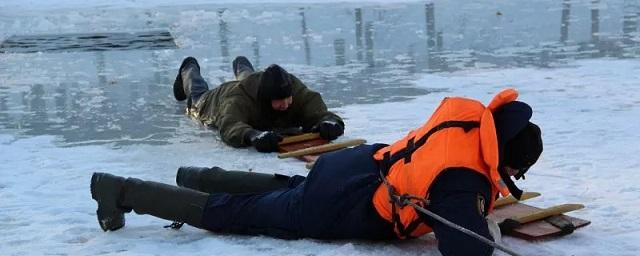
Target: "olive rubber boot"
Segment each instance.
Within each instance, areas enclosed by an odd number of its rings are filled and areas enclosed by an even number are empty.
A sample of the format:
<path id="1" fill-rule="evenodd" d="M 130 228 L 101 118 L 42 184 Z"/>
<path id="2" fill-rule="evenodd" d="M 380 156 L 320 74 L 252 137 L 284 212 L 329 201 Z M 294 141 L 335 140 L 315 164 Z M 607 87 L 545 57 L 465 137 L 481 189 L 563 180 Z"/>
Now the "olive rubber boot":
<path id="1" fill-rule="evenodd" d="M 132 211 L 129 209 L 125 209 L 118 206 L 118 202 L 121 195 L 121 192 L 125 182 L 125 178 L 105 173 L 93 173 L 90 187 L 92 198 L 98 203 L 97 216 L 100 227 L 105 231 L 111 231 L 119 229 L 125 225 L 124 213 Z"/>
<path id="2" fill-rule="evenodd" d="M 122 194 L 122 206 L 133 209 L 138 214 L 147 214 L 167 220 L 188 224 L 195 227 L 202 228 L 202 218 L 209 194 L 194 190 L 151 181 L 143 181 L 139 179 L 132 178 L 128 178 L 125 182 Z"/>
<path id="3" fill-rule="evenodd" d="M 176 178 L 176 182 L 178 186 L 184 187 L 208 193 L 228 193 L 232 194 L 251 193 L 260 193 L 272 191 L 280 189 L 289 187 L 289 176 L 277 174 L 270 174 L 239 171 L 227 171 L 221 168 L 217 167 L 208 168 L 204 167 L 180 167 L 177 172 Z"/>

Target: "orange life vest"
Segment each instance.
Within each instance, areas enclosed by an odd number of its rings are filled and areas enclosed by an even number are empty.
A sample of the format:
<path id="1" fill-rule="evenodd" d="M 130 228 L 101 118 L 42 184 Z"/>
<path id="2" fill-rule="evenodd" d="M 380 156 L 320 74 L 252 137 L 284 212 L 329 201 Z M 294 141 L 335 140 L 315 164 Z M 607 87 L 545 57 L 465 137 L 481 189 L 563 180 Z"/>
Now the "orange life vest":
<path id="1" fill-rule="evenodd" d="M 516 99 L 519 94 L 513 89 L 506 89 L 495 96 L 490 104 L 486 107 L 478 101 L 466 98 L 456 97 L 445 98 L 427 122 L 419 128 L 410 132 L 403 138 L 390 145 L 379 150 L 374 155 L 374 159 L 380 161 L 381 170 L 397 196 L 411 196 L 429 199 L 429 188 L 437 176 L 443 171 L 449 168 L 462 167 L 473 170 L 487 177 L 492 186 L 492 195 L 499 193 L 503 196 L 509 195 L 509 191 L 498 172 L 498 164 L 499 158 L 497 137 L 492 113 L 499 107 Z M 389 189 L 382 183 L 375 193 L 372 200 L 377 211 L 384 219 L 393 223 L 397 234 L 399 238 L 417 237 L 431 232 L 431 227 L 427 226 L 419 217 L 416 210 L 410 206 L 402 206 L 391 200 Z M 489 212 L 493 209 L 495 196 L 491 196 Z"/>

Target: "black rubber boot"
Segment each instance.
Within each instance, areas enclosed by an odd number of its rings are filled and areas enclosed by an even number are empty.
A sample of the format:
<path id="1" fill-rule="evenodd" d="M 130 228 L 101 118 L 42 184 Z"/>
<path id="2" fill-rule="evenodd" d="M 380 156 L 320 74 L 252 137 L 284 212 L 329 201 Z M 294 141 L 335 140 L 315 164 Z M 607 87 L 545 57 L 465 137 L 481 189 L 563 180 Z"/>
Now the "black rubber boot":
<path id="1" fill-rule="evenodd" d="M 237 80 L 241 80 L 245 78 L 252 73 L 256 71 L 255 70 L 251 63 L 246 57 L 242 56 L 237 56 L 232 63 L 232 66 L 234 74 Z"/>
<path id="2" fill-rule="evenodd" d="M 90 188 L 92 197 L 98 203 L 97 216 L 100 227 L 105 231 L 111 231 L 119 229 L 125 225 L 124 213 L 132 210 L 119 207 L 119 201 L 121 194 L 121 192 L 125 182 L 125 178 L 105 173 L 95 173 L 92 175 Z"/>
<path id="3" fill-rule="evenodd" d="M 173 85 L 173 90 L 174 96 L 177 101 L 182 101 L 186 99 L 190 95 L 189 88 L 185 88 L 183 85 L 182 74 L 183 68 L 184 68 L 189 65 L 195 65 L 198 69 L 198 71 L 200 67 L 197 61 L 194 57 L 188 57 L 183 60 Z"/>
<path id="4" fill-rule="evenodd" d="M 289 176 L 277 174 L 269 174 L 239 171 L 227 171 L 221 168 L 217 167 L 208 168 L 204 167 L 180 167 L 177 172 L 176 178 L 176 182 L 178 186 L 184 187 L 208 193 L 228 193 L 232 194 L 251 193 L 260 193 L 272 191 L 283 188 L 287 188 L 289 184 Z"/>
<path id="5" fill-rule="evenodd" d="M 209 194 L 194 190 L 165 184 L 132 178 L 128 178 L 125 182 L 122 197 L 122 206 L 131 208 L 138 214 L 147 214 L 167 220 L 188 224 L 195 227 L 202 228 L 202 218 Z"/>

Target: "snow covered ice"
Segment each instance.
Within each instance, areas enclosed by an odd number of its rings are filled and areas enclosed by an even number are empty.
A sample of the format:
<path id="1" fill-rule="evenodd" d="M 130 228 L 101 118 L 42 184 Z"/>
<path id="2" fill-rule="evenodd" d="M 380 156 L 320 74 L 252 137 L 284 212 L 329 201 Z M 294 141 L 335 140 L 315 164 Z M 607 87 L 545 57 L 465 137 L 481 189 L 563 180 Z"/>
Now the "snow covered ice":
<path id="1" fill-rule="evenodd" d="M 128 214 L 124 229 L 103 233 L 95 219 L 96 204 L 88 193 L 91 172 L 100 171 L 174 184 L 176 170 L 180 165 L 219 166 L 229 169 L 306 175 L 304 163 L 246 149 L 234 149 L 224 145 L 214 132 L 201 128 L 183 114 L 184 103 L 175 102 L 170 89 L 182 57 L 191 55 L 197 57 L 211 86 L 232 78 L 230 62 L 236 55 L 246 55 L 259 67 L 278 62 L 324 96 L 331 108 L 346 119 L 345 139 L 364 138 L 371 142 L 392 142 L 424 122 L 444 96 L 467 96 L 487 103 L 495 93 L 509 86 L 519 90 L 521 99 L 534 107 L 533 121 L 542 127 L 546 150 L 520 186 L 527 191 L 540 191 L 544 196 L 529 201 L 539 207 L 564 203 L 584 203 L 586 208 L 569 215 L 590 220 L 592 224 L 560 239 L 531 243 L 505 236 L 504 243 L 524 255 L 636 255 L 640 248 L 640 171 L 640 36 L 638 32 L 640 5 L 637 1 L 517 1 L 498 3 L 491 1 L 437 1 L 432 4 L 422 1 L 285 1 L 217 1 L 214 5 L 203 0 L 173 1 L 34 1 L 5 0 L 0 3 L 0 42 L 15 36 L 137 32 L 164 30 L 172 34 L 176 47 L 152 50 L 100 51 L 77 51 L 18 53 L 0 48 L 0 249 L 3 255 L 213 255 L 440 255 L 431 235 L 414 241 L 383 243 L 356 241 L 279 240 L 270 238 L 215 234 L 186 226 L 177 231 L 161 228 L 169 222 L 144 215 Z"/>

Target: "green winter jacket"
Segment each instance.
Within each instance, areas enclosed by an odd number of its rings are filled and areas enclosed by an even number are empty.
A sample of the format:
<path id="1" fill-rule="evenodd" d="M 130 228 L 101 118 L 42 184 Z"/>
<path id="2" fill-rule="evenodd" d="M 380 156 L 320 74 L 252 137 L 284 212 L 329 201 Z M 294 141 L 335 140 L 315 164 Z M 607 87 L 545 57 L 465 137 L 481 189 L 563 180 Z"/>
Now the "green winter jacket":
<path id="1" fill-rule="evenodd" d="M 294 75 L 289 74 L 292 82 L 292 103 L 286 111 L 273 111 L 269 100 L 262 100 L 258 98 L 258 90 L 261 76 L 263 72 L 255 72 L 243 80 L 226 82 L 214 89 L 207 92 L 200 98 L 191 111 L 192 115 L 206 125 L 218 128 L 223 141 L 233 147 L 251 146 L 245 135 L 253 129 L 263 131 L 273 131 L 301 127 L 304 132 L 310 132 L 320 121 L 334 121 L 344 125 L 343 120 L 338 116 L 328 110 L 319 93 L 309 89 Z"/>

